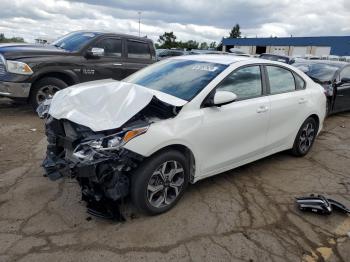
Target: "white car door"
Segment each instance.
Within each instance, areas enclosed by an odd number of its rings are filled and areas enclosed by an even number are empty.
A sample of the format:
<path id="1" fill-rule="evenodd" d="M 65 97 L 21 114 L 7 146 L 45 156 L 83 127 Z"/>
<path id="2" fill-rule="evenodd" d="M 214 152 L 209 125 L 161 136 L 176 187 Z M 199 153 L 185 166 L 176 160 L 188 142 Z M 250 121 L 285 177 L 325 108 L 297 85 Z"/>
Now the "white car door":
<path id="1" fill-rule="evenodd" d="M 304 88 L 305 84 L 301 78 L 287 69 L 282 67 L 270 65 L 266 65 L 267 79 L 268 87 L 270 95 L 271 110 L 270 115 L 270 125 L 268 133 L 267 143 L 268 149 L 287 149 L 284 147 L 292 146 L 295 136 L 306 116 L 308 99 L 308 91 Z"/>
<path id="2" fill-rule="evenodd" d="M 247 66 L 237 69 L 227 77 L 217 86 L 216 90 L 230 91 L 234 93 L 238 96 L 237 100 L 229 104 L 224 105 L 220 107 L 214 106 L 202 108 L 202 125 L 201 130 L 197 137 L 197 142 L 200 146 L 199 154 L 201 169 L 201 176 L 207 176 L 218 172 L 252 157 L 262 153 L 265 143 L 269 120 L 270 105 L 268 96 L 264 96 L 264 87 L 262 77 L 261 68 L 258 64 L 253 66 Z"/>

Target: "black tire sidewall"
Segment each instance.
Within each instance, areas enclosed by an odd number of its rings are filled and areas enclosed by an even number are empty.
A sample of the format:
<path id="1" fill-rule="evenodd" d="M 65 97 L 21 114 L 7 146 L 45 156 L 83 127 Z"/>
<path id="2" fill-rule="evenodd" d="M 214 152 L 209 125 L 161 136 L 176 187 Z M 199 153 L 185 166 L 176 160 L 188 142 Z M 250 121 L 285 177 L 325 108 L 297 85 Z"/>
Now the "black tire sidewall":
<path id="1" fill-rule="evenodd" d="M 39 90 L 44 86 L 51 85 L 56 87 L 61 90 L 67 87 L 68 86 L 63 80 L 53 77 L 46 77 L 44 78 L 43 78 L 34 83 L 32 88 L 31 89 L 29 100 L 31 105 L 35 110 L 38 106 L 38 102 L 36 100 L 36 95 Z"/>
<path id="2" fill-rule="evenodd" d="M 143 163 L 132 173 L 131 184 L 131 195 L 133 204 L 141 211 L 147 214 L 151 215 L 155 215 L 163 213 L 171 209 L 180 200 L 184 193 L 188 185 L 189 181 L 189 166 L 188 161 L 182 153 L 178 151 L 174 150 L 166 150 L 168 151 L 163 151 L 155 155 L 148 159 Z M 160 208 L 153 207 L 147 200 L 147 188 L 149 180 L 154 171 L 163 163 L 170 160 L 174 160 L 180 163 L 183 167 L 185 174 L 185 180 L 181 191 L 176 199 L 170 205 Z"/>
<path id="3" fill-rule="evenodd" d="M 313 145 L 318 131 L 318 126 L 314 118 L 310 117 L 309 118 L 305 120 L 299 130 L 295 139 L 292 151 L 295 156 L 304 156 L 309 152 Z M 304 127 L 311 122 L 314 126 L 315 130 L 315 134 L 313 138 L 312 142 L 309 148 L 304 152 L 301 151 L 300 148 L 299 142 L 300 136 Z"/>

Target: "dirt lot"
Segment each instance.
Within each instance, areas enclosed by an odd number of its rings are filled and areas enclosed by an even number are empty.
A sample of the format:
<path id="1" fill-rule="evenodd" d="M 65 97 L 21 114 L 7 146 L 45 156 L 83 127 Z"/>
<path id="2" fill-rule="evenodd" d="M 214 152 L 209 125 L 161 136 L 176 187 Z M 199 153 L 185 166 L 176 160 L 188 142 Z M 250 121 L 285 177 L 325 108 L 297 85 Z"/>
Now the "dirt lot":
<path id="1" fill-rule="evenodd" d="M 171 211 L 163 215 L 155 217 L 136 216 L 128 219 L 124 224 L 89 217 L 81 200 L 78 186 L 74 181 L 68 180 L 53 182 L 42 176 L 40 165 L 45 149 L 45 141 L 42 121 L 33 113 L 30 107 L 14 105 L 8 100 L 0 98 L 0 261 L 127 261 L 131 260 L 156 261 L 329 261 L 350 261 L 350 217 L 340 214 L 325 216 L 301 213 L 294 207 L 294 197 L 311 193 L 323 193 L 350 206 L 350 113 L 330 117 L 310 154 L 304 158 L 295 158 L 284 152 L 192 185 L 180 203 Z"/>

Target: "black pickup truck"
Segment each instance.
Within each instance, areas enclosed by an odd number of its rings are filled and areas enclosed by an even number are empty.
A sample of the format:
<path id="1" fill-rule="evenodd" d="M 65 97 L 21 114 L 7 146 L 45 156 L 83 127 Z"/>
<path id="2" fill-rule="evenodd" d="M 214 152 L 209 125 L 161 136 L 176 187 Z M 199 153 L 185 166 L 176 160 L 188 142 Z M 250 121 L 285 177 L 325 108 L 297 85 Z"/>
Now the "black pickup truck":
<path id="1" fill-rule="evenodd" d="M 134 72 L 156 61 L 155 49 L 153 43 L 150 39 L 122 34 L 107 33 L 87 31 L 80 31 L 71 33 L 46 46 L 23 44 L 4 44 L 0 45 L 0 97 L 7 97 L 19 100 L 27 100 L 36 108 L 39 103 L 52 96 L 55 92 L 68 86 L 83 82 L 101 79 L 110 78 L 120 80 Z"/>

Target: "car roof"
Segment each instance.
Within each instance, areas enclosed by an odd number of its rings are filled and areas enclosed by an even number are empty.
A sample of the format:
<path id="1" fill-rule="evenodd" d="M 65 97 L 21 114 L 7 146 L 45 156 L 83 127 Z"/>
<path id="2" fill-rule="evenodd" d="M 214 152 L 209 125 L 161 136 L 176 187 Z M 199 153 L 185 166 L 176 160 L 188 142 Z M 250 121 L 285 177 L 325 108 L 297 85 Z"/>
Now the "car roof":
<path id="1" fill-rule="evenodd" d="M 74 31 L 69 34 L 78 33 L 85 33 L 90 34 L 88 33 L 94 34 L 98 36 L 104 35 L 108 36 L 118 36 L 131 39 L 139 40 L 143 40 L 148 42 L 152 42 L 152 40 L 148 38 L 144 37 L 141 37 L 133 35 L 126 34 L 113 32 L 109 31 L 99 30 L 100 31 L 90 30 L 77 30 L 79 31 Z"/>
<path id="2" fill-rule="evenodd" d="M 323 60 L 306 60 L 306 59 L 302 61 L 296 61 L 295 64 L 299 63 L 302 64 L 319 64 L 332 65 L 341 68 L 350 65 L 350 63 L 341 61 L 337 61 Z"/>
<path id="3" fill-rule="evenodd" d="M 262 56 L 264 55 L 269 56 L 273 56 L 277 57 L 290 58 L 290 56 L 278 54 L 268 53 L 263 53 L 259 55 Z"/>
<path id="4" fill-rule="evenodd" d="M 259 63 L 263 62 L 281 64 L 281 63 L 273 61 L 257 58 L 247 57 L 243 56 L 239 56 L 223 54 L 206 54 L 202 55 L 198 54 L 200 55 L 189 55 L 178 57 L 174 57 L 170 59 L 175 59 L 199 61 L 203 62 L 216 63 L 225 65 L 229 65 L 233 63 L 244 61 L 248 61 L 252 63 Z"/>

